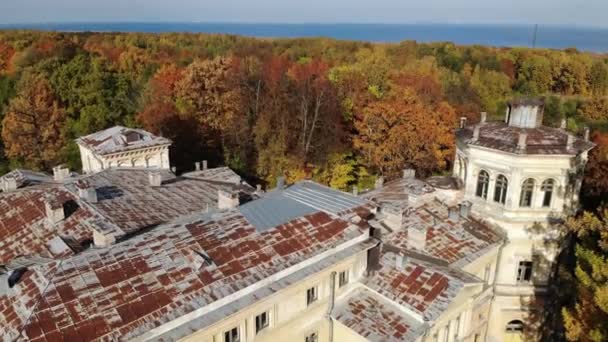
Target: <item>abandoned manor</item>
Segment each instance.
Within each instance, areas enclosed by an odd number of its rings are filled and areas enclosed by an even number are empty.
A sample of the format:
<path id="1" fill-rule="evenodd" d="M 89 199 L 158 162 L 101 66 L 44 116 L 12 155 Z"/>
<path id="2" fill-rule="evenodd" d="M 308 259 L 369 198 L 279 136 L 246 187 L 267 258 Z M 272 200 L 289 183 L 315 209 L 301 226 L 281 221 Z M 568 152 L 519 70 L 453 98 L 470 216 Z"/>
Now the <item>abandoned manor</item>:
<path id="1" fill-rule="evenodd" d="M 377 178 L 374 188 L 342 192 L 306 179 L 289 185 L 280 177 L 273 189 L 250 185 L 230 168 L 213 166 L 204 161 L 195 163 L 190 171 L 178 174 L 171 167 L 169 156 L 171 141 L 139 129 L 115 127 L 77 139 L 83 170 L 79 174 L 59 165 L 49 174 L 19 168 L 0 177 L 0 339 L 4 341 L 179 341 L 229 342 L 278 341 L 313 342 L 402 341 L 437 342 L 521 341 L 537 329 L 536 322 L 561 246 L 564 219 L 577 210 L 579 193 L 588 153 L 593 147 L 587 132 L 577 137 L 565 129 L 542 126 L 544 103 L 536 100 L 514 100 L 509 104 L 503 121 L 489 121 L 483 112 L 479 123 L 469 123 L 464 117 L 456 131 L 456 150 L 452 175 L 419 179 L 413 169 L 405 168 L 398 179 Z"/>

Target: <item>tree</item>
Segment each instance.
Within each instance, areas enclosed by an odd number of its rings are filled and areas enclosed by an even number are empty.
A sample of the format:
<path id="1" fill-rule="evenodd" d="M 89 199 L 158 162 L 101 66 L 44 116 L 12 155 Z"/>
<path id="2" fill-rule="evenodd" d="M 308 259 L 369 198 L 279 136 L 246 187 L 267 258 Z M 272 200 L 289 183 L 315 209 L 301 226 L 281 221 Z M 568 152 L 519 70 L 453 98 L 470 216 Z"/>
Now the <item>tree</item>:
<path id="1" fill-rule="evenodd" d="M 522 94 L 537 95 L 547 93 L 553 88 L 553 72 L 551 62 L 548 58 L 538 55 L 532 55 L 530 56 L 524 57 L 518 69 L 517 78 L 517 87 Z"/>
<path id="2" fill-rule="evenodd" d="M 567 339 L 571 341 L 606 341 L 608 337 L 608 210 L 605 209 L 596 214 L 587 212 L 577 218 L 569 220 L 567 226 L 576 236 L 578 240 L 576 247 L 576 266 L 574 273 L 577 285 L 573 304 L 568 307 L 562 309 L 562 312 Z"/>
<path id="3" fill-rule="evenodd" d="M 589 152 L 589 160 L 586 166 L 582 192 L 585 196 L 583 198 L 587 207 L 594 208 L 602 204 L 608 204 L 608 203 L 601 203 L 602 201 L 606 201 L 608 194 L 608 177 L 605 176 L 608 174 L 608 133 L 593 132 L 592 140 L 597 146 Z"/>
<path id="4" fill-rule="evenodd" d="M 511 91 L 508 77 L 502 73 L 490 70 L 481 69 L 478 65 L 474 70 L 471 79 L 471 87 L 477 94 L 481 102 L 483 110 L 496 116 L 503 113 L 499 113 L 499 104 L 507 98 Z"/>
<path id="5" fill-rule="evenodd" d="M 397 88 L 385 99 L 372 102 L 357 115 L 355 122 L 357 133 L 353 140 L 354 147 L 362 154 L 369 164 L 376 168 L 384 175 L 393 176 L 397 174 L 408 164 L 414 165 L 421 174 L 428 174 L 434 171 L 443 170 L 447 165 L 454 151 L 453 135 L 451 131 L 455 123 L 455 112 L 447 103 L 443 102 L 434 107 L 425 106 L 412 89 L 408 88 L 403 89 Z"/>
<path id="6" fill-rule="evenodd" d="M 583 103 L 581 107 L 578 110 L 579 115 L 586 120 L 591 121 L 604 121 L 608 120 L 608 98 L 604 97 L 594 98 Z"/>
<path id="7" fill-rule="evenodd" d="M 589 81 L 591 92 L 594 96 L 603 96 L 607 95 L 608 91 L 608 63 L 604 60 L 596 60 L 593 64 L 590 70 Z"/>
<path id="8" fill-rule="evenodd" d="M 6 156 L 21 160 L 28 166 L 40 170 L 48 170 L 59 162 L 60 153 L 66 142 L 63 131 L 66 123 L 65 111 L 60 106 L 46 77 L 39 74 L 27 73 L 19 82 L 17 95 L 9 102 L 3 122 L 2 135 L 5 146 Z"/>

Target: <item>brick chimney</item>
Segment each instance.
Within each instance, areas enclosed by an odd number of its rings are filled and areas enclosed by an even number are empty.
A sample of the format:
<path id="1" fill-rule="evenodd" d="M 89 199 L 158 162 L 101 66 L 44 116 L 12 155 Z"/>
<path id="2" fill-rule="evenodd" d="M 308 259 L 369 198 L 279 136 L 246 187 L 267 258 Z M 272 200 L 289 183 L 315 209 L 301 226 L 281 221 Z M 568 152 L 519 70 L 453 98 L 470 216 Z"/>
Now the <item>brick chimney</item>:
<path id="1" fill-rule="evenodd" d="M 460 208 L 457 206 L 449 206 L 448 209 L 448 219 L 449 219 L 454 222 L 458 222 L 459 221 L 460 213 Z"/>
<path id="2" fill-rule="evenodd" d="M 1 184 L 3 192 L 13 191 L 17 189 L 17 182 L 16 178 L 12 177 L 6 177 L 2 179 L 2 184 Z"/>
<path id="3" fill-rule="evenodd" d="M 403 170 L 403 178 L 406 179 L 415 179 L 416 175 L 416 173 L 415 169 L 408 168 Z"/>
<path id="4" fill-rule="evenodd" d="M 202 163 L 202 170 L 207 170 L 208 168 L 208 162 L 207 160 L 203 160 Z"/>
<path id="5" fill-rule="evenodd" d="M 570 134 L 568 134 L 567 137 L 567 149 L 569 150 L 573 148 L 574 138 L 575 137 Z"/>
<path id="6" fill-rule="evenodd" d="M 65 219 L 65 214 L 63 204 L 50 197 L 45 197 L 44 200 L 45 209 L 47 221 L 52 225 L 56 224 L 64 219 Z"/>
<path id="7" fill-rule="evenodd" d="M 353 197 L 354 196 L 358 196 L 358 189 L 357 185 L 353 185 L 352 190 Z"/>
<path id="8" fill-rule="evenodd" d="M 199 162 L 195 162 L 195 171 L 200 171 L 201 167 L 201 163 Z"/>
<path id="9" fill-rule="evenodd" d="M 98 199 L 96 190 L 89 182 L 84 180 L 81 180 L 76 183 L 76 187 L 78 188 L 79 197 L 82 199 L 91 203 L 97 203 Z"/>
<path id="10" fill-rule="evenodd" d="M 53 170 L 54 180 L 57 182 L 62 182 L 66 180 L 69 176 L 70 175 L 70 171 L 69 169 L 65 167 L 60 165 L 61 166 L 54 167 Z"/>
<path id="11" fill-rule="evenodd" d="M 460 118 L 460 128 L 462 129 L 466 127 L 467 118 L 463 116 L 463 117 Z"/>
<path id="12" fill-rule="evenodd" d="M 400 254 L 395 254 L 395 265 L 396 269 L 401 270 L 405 269 L 404 268 L 404 266 L 407 262 L 407 257 L 404 256 Z"/>
<path id="13" fill-rule="evenodd" d="M 585 141 L 589 141 L 590 139 L 590 128 L 586 126 L 584 128 L 584 132 L 583 137 Z"/>
<path id="14" fill-rule="evenodd" d="M 567 121 L 566 119 L 562 119 L 560 125 L 560 129 L 562 130 L 566 130 L 567 126 Z"/>
<path id="15" fill-rule="evenodd" d="M 487 119 L 487 112 L 481 112 L 480 115 L 480 123 L 486 123 Z"/>
<path id="16" fill-rule="evenodd" d="M 155 187 L 160 187 L 162 184 L 162 177 L 161 173 L 157 172 L 150 172 L 148 175 L 149 182 L 150 186 Z"/>
<path id="17" fill-rule="evenodd" d="M 476 142 L 479 140 L 480 132 L 480 127 L 481 126 L 477 125 L 474 127 L 473 136 L 473 141 Z"/>
<path id="18" fill-rule="evenodd" d="M 276 182 L 276 189 L 281 190 L 285 187 L 285 177 L 283 176 L 278 176 Z"/>
<path id="19" fill-rule="evenodd" d="M 230 192 L 223 190 L 219 189 L 221 190 L 218 190 L 218 208 L 221 209 L 225 209 L 237 207 L 239 206 L 239 200 L 238 193 L 234 192 Z"/>
<path id="20" fill-rule="evenodd" d="M 408 237 L 407 235 L 407 247 L 410 249 L 424 250 L 426 246 L 426 243 L 428 227 L 423 224 L 415 224 L 407 228 Z"/>

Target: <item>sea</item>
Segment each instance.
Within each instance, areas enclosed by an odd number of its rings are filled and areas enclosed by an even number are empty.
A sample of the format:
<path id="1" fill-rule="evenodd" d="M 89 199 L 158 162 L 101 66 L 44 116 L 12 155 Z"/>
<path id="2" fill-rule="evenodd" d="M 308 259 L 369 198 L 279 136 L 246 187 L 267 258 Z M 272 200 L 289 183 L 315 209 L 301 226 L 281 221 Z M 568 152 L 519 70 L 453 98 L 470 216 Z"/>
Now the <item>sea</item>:
<path id="1" fill-rule="evenodd" d="M 378 42 L 398 42 L 406 40 L 414 40 L 420 42 L 450 41 L 462 45 L 486 45 L 500 47 L 532 47 L 558 49 L 573 48 L 583 51 L 602 53 L 608 52 L 608 28 L 579 27 L 565 26 L 521 25 L 453 24 L 291 24 L 235 23 L 177 22 L 122 22 L 100 23 L 48 23 L 26 24 L 0 24 L 0 29 L 33 29 L 54 31 L 75 32 L 91 31 L 98 32 L 145 32 L 152 33 L 175 32 L 208 33 L 219 33 L 258 37 L 281 38 L 312 37 L 327 37 L 342 40 L 352 40 Z"/>

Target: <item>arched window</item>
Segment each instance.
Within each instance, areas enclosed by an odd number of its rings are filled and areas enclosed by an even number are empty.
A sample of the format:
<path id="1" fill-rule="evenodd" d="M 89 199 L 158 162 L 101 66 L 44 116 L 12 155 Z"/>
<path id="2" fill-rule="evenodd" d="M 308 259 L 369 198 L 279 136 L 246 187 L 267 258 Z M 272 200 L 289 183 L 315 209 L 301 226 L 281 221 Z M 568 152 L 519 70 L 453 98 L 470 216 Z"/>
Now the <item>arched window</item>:
<path id="1" fill-rule="evenodd" d="M 477 183 L 476 196 L 485 199 L 487 199 L 488 188 L 489 182 L 489 176 L 487 172 L 483 170 L 479 172 L 478 179 Z"/>
<path id="2" fill-rule="evenodd" d="M 507 178 L 503 175 L 499 175 L 496 180 L 495 188 L 494 193 L 494 201 L 499 203 L 501 204 L 505 204 L 508 187 L 508 182 Z"/>
<path id="3" fill-rule="evenodd" d="M 521 193 L 520 198 L 520 207 L 531 207 L 533 195 L 534 185 L 535 184 L 534 179 L 529 178 L 522 185 Z"/>
<path id="4" fill-rule="evenodd" d="M 555 183 L 553 179 L 548 179 L 543 182 L 541 186 L 541 190 L 544 194 L 543 197 L 543 201 L 542 203 L 543 207 L 550 207 L 551 205 L 552 197 L 554 189 L 554 185 Z"/>
<path id="5" fill-rule="evenodd" d="M 522 321 L 520 320 L 512 320 L 506 325 L 506 329 L 505 329 L 507 333 L 522 333 L 524 328 L 524 325 Z"/>

